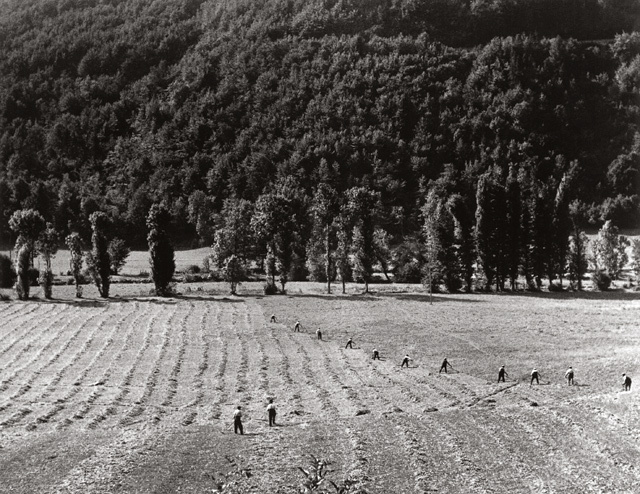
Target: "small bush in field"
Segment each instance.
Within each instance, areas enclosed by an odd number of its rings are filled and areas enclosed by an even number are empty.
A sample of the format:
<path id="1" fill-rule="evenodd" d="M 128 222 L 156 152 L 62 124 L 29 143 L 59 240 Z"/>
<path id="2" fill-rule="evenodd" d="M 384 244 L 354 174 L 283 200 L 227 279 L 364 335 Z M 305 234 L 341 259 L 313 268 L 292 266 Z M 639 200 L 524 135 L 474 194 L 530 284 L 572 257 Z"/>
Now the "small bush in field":
<path id="1" fill-rule="evenodd" d="M 110 267 L 112 275 L 118 275 L 120 271 L 125 264 L 127 259 L 130 254 L 130 250 L 125 241 L 119 238 L 114 238 L 109 242 L 108 251 L 110 258 Z"/>
<path id="2" fill-rule="evenodd" d="M 551 282 L 548 288 L 549 292 L 563 292 L 564 290 L 561 285 Z"/>
<path id="3" fill-rule="evenodd" d="M 194 264 L 189 266 L 184 270 L 185 275 L 186 274 L 189 274 L 194 275 L 192 274 L 197 274 L 201 273 L 201 269 L 200 266 Z"/>
<path id="4" fill-rule="evenodd" d="M 306 469 L 302 467 L 298 467 L 305 477 L 300 486 L 299 492 L 307 494 L 327 494 L 331 493 L 340 494 L 367 494 L 367 491 L 357 486 L 358 481 L 350 479 L 346 479 L 338 484 L 328 478 L 329 474 L 334 472 L 328 468 L 332 463 L 326 460 L 317 458 L 310 454 L 310 466 Z"/>
<path id="5" fill-rule="evenodd" d="M 599 291 L 605 291 L 609 289 L 611 285 L 612 280 L 610 276 L 606 272 L 598 270 L 593 273 L 592 279 L 595 285 Z"/>
<path id="6" fill-rule="evenodd" d="M 274 283 L 268 282 L 263 286 L 263 291 L 264 295 L 274 295 L 278 294 L 278 289 L 277 287 Z"/>

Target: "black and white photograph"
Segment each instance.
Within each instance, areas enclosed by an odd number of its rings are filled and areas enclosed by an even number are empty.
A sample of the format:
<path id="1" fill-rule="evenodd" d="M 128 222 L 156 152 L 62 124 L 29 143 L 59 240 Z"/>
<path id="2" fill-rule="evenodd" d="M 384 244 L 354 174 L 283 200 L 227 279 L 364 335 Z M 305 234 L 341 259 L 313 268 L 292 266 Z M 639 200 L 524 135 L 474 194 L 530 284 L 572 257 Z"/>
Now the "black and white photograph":
<path id="1" fill-rule="evenodd" d="M 640 340 L 640 0 L 0 0 L 0 494 L 640 494 Z"/>

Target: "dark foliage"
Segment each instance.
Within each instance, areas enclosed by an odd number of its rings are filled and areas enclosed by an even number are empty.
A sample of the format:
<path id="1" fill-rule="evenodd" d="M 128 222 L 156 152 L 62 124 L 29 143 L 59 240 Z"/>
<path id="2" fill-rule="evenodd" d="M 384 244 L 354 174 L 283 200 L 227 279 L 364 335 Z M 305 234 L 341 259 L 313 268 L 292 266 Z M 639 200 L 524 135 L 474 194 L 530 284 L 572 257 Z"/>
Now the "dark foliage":
<path id="1" fill-rule="evenodd" d="M 16 281 L 17 275 L 13 267 L 13 263 L 9 257 L 3 254 L 0 254 L 0 288 L 12 288 Z"/>
<path id="2" fill-rule="evenodd" d="M 170 294 L 170 286 L 175 269 L 175 261 L 174 250 L 169 238 L 168 231 L 170 223 L 170 215 L 165 207 L 155 203 L 150 209 L 147 218 L 147 223 L 148 233 L 147 238 L 149 249 L 152 280 L 154 281 L 156 294 L 160 296 L 166 296 Z"/>

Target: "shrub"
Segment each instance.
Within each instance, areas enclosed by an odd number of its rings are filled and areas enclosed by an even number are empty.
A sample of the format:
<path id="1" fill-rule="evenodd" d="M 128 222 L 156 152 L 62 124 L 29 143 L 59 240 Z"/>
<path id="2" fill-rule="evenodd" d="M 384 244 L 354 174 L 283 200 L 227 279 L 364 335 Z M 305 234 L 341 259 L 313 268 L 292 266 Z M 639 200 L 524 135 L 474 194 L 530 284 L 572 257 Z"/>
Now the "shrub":
<path id="1" fill-rule="evenodd" d="M 127 259 L 130 254 L 130 250 L 125 241 L 119 238 L 114 238 L 109 242 L 108 251 L 110 258 L 110 269 L 112 275 L 118 275 L 119 272 L 125 264 Z"/>
<path id="2" fill-rule="evenodd" d="M 16 284 L 16 290 L 19 300 L 26 300 L 29 298 L 30 286 L 32 285 L 29 272 L 31 268 L 30 264 L 31 260 L 31 252 L 27 244 L 24 244 L 17 253 L 17 274 L 18 280 Z M 36 285 L 37 283 L 37 276 L 36 278 Z"/>
<path id="3" fill-rule="evenodd" d="M 201 268 L 197 265 L 194 264 L 187 267 L 184 272 L 186 274 L 198 274 L 201 272 Z"/>
<path id="4" fill-rule="evenodd" d="M 278 289 L 275 283 L 267 282 L 263 287 L 263 291 L 264 295 L 274 295 L 278 294 Z"/>
<path id="5" fill-rule="evenodd" d="M 559 284 L 551 282 L 550 281 L 548 288 L 549 292 L 562 292 L 564 291 L 563 287 Z"/>
<path id="6" fill-rule="evenodd" d="M 198 274 L 185 274 L 184 278 L 184 282 L 187 283 L 201 282 L 204 281 L 204 277 Z"/>
<path id="7" fill-rule="evenodd" d="M 595 287 L 600 291 L 604 291 L 608 290 L 611 284 L 612 280 L 610 276 L 605 272 L 601 270 L 596 270 L 592 277 Z"/>
<path id="8" fill-rule="evenodd" d="M 46 269 L 39 273 L 38 281 L 43 290 L 44 297 L 47 299 L 52 299 L 52 289 L 54 277 L 52 272 Z"/>
<path id="9" fill-rule="evenodd" d="M 202 272 L 205 273 L 209 273 L 211 270 L 211 258 L 210 256 L 206 256 L 203 260 L 202 267 Z"/>
<path id="10" fill-rule="evenodd" d="M 396 269 L 394 277 L 394 282 L 405 283 L 420 283 L 422 279 L 422 270 L 420 264 L 416 261 L 412 261 L 401 265 Z"/>
<path id="11" fill-rule="evenodd" d="M 13 287 L 16 281 L 17 275 L 13 267 L 12 262 L 8 256 L 0 254 L 0 288 L 9 288 Z"/>

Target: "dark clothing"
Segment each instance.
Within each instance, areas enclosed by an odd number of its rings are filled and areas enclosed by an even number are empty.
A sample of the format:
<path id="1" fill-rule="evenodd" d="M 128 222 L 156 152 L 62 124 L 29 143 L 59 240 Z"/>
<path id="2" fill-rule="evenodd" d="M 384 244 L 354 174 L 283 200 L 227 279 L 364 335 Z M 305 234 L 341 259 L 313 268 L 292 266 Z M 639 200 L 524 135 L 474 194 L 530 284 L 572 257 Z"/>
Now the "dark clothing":
<path id="1" fill-rule="evenodd" d="M 322 340 L 322 333 L 321 331 L 317 331 L 317 338 L 318 340 Z"/>
<path id="2" fill-rule="evenodd" d="M 404 358 L 402 362 L 401 367 L 405 367 L 403 366 L 409 367 L 409 360 L 411 359 L 407 358 Z"/>
<path id="3" fill-rule="evenodd" d="M 574 381 L 574 373 L 572 372 L 568 372 L 566 377 L 567 377 L 568 386 L 569 385 L 573 385 Z"/>
<path id="4" fill-rule="evenodd" d="M 506 373 L 504 369 L 500 369 L 499 371 L 498 378 L 498 382 L 505 382 L 505 375 Z"/>
<path id="5" fill-rule="evenodd" d="M 239 430 L 240 435 L 244 434 L 243 429 L 241 418 L 237 417 L 235 418 L 234 419 L 234 433 L 237 434 Z"/>
<path id="6" fill-rule="evenodd" d="M 270 319 L 271 322 L 274 323 L 276 322 L 276 318 L 275 315 L 272 315 Z"/>
<path id="7" fill-rule="evenodd" d="M 449 373 L 447 371 L 447 367 L 449 366 L 448 361 L 445 359 L 442 364 L 440 369 L 439 372 L 440 374 L 444 369 L 445 373 Z"/>
<path id="8" fill-rule="evenodd" d="M 298 323 L 296 323 L 294 327 L 294 332 L 300 332 L 300 324 Z"/>
<path id="9" fill-rule="evenodd" d="M 353 340 L 349 339 L 346 344 L 345 349 L 348 348 L 352 348 L 350 349 L 354 348 L 352 346 L 352 341 Z"/>
<path id="10" fill-rule="evenodd" d="M 624 382 L 624 390 L 626 391 L 630 391 L 632 382 L 631 378 L 628 376 L 626 376 Z"/>
<path id="11" fill-rule="evenodd" d="M 373 357 L 374 361 L 376 359 L 380 360 L 379 353 L 378 351 L 374 351 L 373 353 Z"/>
<path id="12" fill-rule="evenodd" d="M 530 384 L 532 384 L 535 378 L 536 383 L 539 384 L 539 374 L 536 372 L 535 372 L 531 374 L 531 380 Z"/>
<path id="13" fill-rule="evenodd" d="M 271 409 L 268 409 L 269 426 L 276 425 L 276 412 L 275 408 Z"/>

